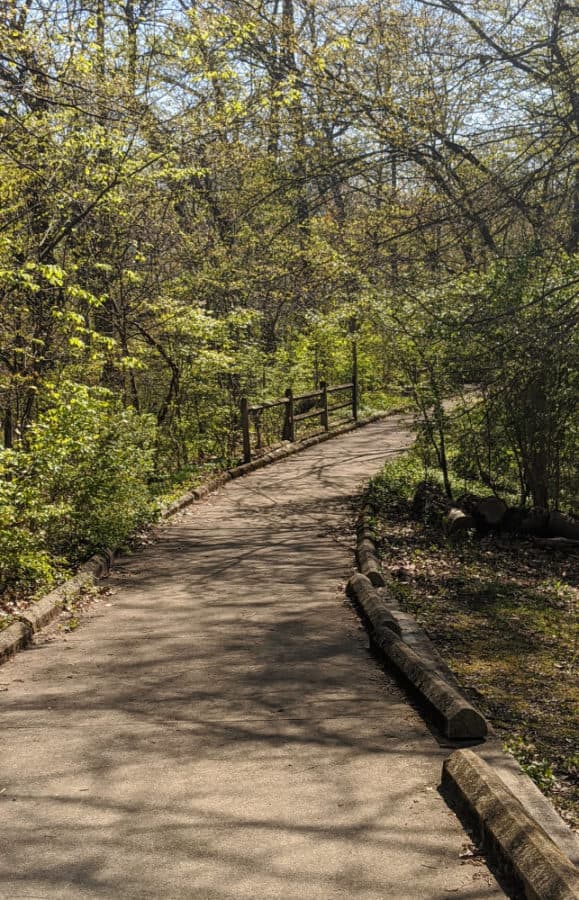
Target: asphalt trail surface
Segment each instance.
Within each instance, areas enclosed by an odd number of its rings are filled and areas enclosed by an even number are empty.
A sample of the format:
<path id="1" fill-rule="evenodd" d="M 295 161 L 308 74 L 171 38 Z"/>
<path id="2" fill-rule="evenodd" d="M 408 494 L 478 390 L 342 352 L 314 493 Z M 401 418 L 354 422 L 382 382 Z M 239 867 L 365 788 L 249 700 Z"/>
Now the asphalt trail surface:
<path id="1" fill-rule="evenodd" d="M 343 593 L 353 566 L 352 498 L 388 457 L 413 439 L 403 419 L 388 419 L 312 448 L 234 482 L 157 530 L 156 539 L 132 557 L 120 560 L 108 581 L 111 593 L 73 633 L 49 633 L 0 669 L 0 898 L 168 898 L 322 900 L 418 900 L 473 900 L 505 896 L 481 859 L 463 857 L 469 838 L 438 792 L 442 763 L 449 750 L 440 744 L 402 691 L 369 654 L 366 635 Z"/>

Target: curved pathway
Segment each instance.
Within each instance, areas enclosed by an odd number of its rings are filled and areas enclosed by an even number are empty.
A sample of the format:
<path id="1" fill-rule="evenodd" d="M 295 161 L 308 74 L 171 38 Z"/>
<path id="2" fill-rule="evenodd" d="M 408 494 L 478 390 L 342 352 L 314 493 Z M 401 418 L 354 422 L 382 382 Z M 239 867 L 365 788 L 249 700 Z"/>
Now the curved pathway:
<path id="1" fill-rule="evenodd" d="M 205 900 L 339 900 L 402 900 L 504 897 L 482 861 L 459 858 L 469 838 L 436 790 L 446 753 L 395 684 L 368 655 L 366 635 L 344 597 L 344 583 L 352 569 L 351 497 L 390 454 L 412 440 L 403 419 L 388 419 L 319 445 L 236 481 L 159 529 L 155 542 L 119 563 L 109 581 L 112 593 L 74 633 L 43 640 L 0 669 L 0 898 L 201 898 Z"/>

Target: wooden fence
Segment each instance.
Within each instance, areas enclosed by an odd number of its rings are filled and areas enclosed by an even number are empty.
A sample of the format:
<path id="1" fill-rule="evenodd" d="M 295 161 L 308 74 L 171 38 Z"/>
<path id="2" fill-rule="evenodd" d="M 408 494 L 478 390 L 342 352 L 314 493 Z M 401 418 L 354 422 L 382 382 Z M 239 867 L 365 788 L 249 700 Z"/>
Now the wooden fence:
<path id="1" fill-rule="evenodd" d="M 284 416 L 280 439 L 292 442 L 296 440 L 296 426 L 307 419 L 319 418 L 321 427 L 325 431 L 330 431 L 330 417 L 332 413 L 346 409 L 351 409 L 351 417 L 356 421 L 358 417 L 358 390 L 357 380 L 355 376 L 352 382 L 329 387 L 324 381 L 320 382 L 320 390 L 295 396 L 291 388 L 286 389 L 284 398 L 260 404 L 250 405 L 247 398 L 241 399 L 241 421 L 243 440 L 243 454 L 244 462 L 250 462 L 252 454 L 251 439 L 251 424 L 257 425 L 259 435 L 259 424 L 263 411 L 278 407 L 284 407 Z M 349 392 L 351 396 L 347 402 L 340 402 L 330 405 L 329 397 L 340 392 Z M 314 408 L 306 408 L 310 404 L 315 404 Z"/>

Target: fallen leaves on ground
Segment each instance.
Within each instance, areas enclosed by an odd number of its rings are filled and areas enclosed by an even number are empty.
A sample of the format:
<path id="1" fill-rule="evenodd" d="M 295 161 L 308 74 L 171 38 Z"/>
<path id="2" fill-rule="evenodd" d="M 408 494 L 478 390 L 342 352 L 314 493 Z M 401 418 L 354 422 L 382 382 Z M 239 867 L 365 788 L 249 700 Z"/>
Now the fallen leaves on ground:
<path id="1" fill-rule="evenodd" d="M 579 659 L 579 559 L 535 547 L 530 541 L 502 536 L 468 536 L 459 543 L 448 542 L 437 527 L 412 521 L 407 510 L 397 507 L 378 517 L 377 529 L 384 570 L 391 577 L 390 588 L 403 608 L 414 615 L 435 643 L 472 700 L 482 709 L 511 751 L 572 826 L 579 828 L 579 751 L 577 746 L 579 697 L 578 663 Z"/>

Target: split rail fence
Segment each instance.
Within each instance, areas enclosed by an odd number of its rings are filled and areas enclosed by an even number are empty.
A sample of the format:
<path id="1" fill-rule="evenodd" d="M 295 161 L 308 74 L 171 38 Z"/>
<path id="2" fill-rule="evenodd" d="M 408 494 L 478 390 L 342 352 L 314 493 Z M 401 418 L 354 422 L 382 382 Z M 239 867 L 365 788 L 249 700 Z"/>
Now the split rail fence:
<path id="1" fill-rule="evenodd" d="M 241 399 L 241 421 L 243 440 L 243 454 L 244 462 L 250 462 L 252 457 L 252 444 L 251 439 L 252 423 L 258 437 L 257 449 L 260 449 L 261 441 L 260 423 L 263 412 L 277 407 L 283 407 L 284 414 L 280 437 L 282 441 L 296 441 L 297 426 L 308 419 L 319 418 L 321 427 L 326 432 L 331 430 L 330 423 L 330 414 L 347 409 L 351 409 L 351 418 L 356 421 L 358 417 L 358 391 L 357 378 L 351 382 L 330 387 L 323 380 L 319 390 L 295 396 L 291 387 L 286 390 L 284 398 L 251 406 L 247 398 Z M 330 405 L 333 395 L 345 392 L 350 393 L 350 398 L 345 402 L 340 402 Z M 315 408 L 308 408 L 310 404 L 315 404 Z"/>

